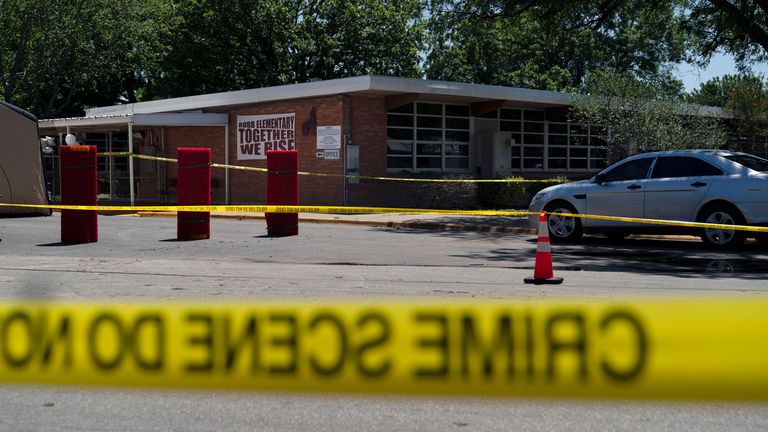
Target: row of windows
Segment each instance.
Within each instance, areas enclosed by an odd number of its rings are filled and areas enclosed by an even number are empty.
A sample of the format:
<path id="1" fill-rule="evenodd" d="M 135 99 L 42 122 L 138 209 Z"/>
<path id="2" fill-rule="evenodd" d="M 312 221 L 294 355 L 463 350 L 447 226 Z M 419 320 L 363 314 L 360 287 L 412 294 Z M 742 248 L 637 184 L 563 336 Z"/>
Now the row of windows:
<path id="1" fill-rule="evenodd" d="M 387 165 L 388 169 L 405 170 L 465 171 L 469 169 L 470 115 L 469 106 L 447 104 L 419 103 L 407 104 L 389 111 L 387 117 L 387 132 L 388 140 Z"/>
<path id="2" fill-rule="evenodd" d="M 470 111 L 469 106 L 418 102 L 404 105 L 389 111 L 387 117 L 388 155 L 388 170 L 468 170 L 470 154 Z M 499 131 L 507 133 L 511 141 L 511 166 L 513 170 L 593 170 L 605 167 L 607 163 L 607 128 L 599 126 L 566 123 L 546 122 L 543 111 L 501 108 L 477 117 L 499 120 Z"/>

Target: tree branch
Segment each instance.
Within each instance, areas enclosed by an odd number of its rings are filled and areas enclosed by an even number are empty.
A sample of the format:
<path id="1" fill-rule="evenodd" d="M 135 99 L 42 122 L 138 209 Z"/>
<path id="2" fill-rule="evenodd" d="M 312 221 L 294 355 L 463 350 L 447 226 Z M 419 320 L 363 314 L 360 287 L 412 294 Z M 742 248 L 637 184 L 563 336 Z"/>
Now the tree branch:
<path id="1" fill-rule="evenodd" d="M 765 29 L 761 27 L 755 22 L 749 18 L 733 4 L 726 0 L 709 0 L 709 2 L 715 6 L 728 16 L 738 28 L 747 34 L 752 42 L 759 44 L 764 50 L 768 51 L 768 34 Z"/>

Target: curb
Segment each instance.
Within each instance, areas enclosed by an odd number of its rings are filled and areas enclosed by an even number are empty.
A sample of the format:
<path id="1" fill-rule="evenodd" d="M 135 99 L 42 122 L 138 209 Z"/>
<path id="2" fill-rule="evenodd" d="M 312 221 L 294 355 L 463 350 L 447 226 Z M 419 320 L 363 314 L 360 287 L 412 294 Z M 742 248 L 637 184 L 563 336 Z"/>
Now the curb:
<path id="1" fill-rule="evenodd" d="M 376 227 L 385 227 L 399 229 L 419 229 L 439 231 L 464 231 L 479 232 L 502 233 L 535 234 L 536 230 L 531 228 L 487 225 L 469 224 L 457 224 L 433 222 L 402 222 L 363 220 L 341 219 L 312 218 L 302 217 L 299 222 L 326 224 L 362 225 Z M 265 216 L 233 215 L 211 215 L 211 218 L 243 220 L 264 220 Z M 140 211 L 133 215 L 140 217 L 176 217 L 176 213 L 158 212 L 150 212 Z"/>

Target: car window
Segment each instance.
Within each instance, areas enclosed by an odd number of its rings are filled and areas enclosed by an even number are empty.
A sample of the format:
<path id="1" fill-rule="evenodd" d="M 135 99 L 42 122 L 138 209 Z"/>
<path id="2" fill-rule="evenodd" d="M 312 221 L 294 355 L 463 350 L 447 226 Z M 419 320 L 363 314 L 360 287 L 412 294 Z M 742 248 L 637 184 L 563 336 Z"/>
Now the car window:
<path id="1" fill-rule="evenodd" d="M 736 154 L 734 155 L 723 156 L 725 158 L 742 165 L 750 169 L 761 172 L 768 172 L 768 160 L 753 156 L 741 154 L 741 155 Z"/>
<path id="2" fill-rule="evenodd" d="M 643 158 L 641 159 L 636 159 L 622 164 L 612 169 L 605 174 L 605 181 L 609 182 L 616 181 L 634 180 L 647 178 L 648 171 L 653 160 L 653 158 Z"/>
<path id="3" fill-rule="evenodd" d="M 701 176 L 713 176 L 722 175 L 723 171 L 709 163 L 695 157 L 685 156 L 670 156 L 666 157 L 661 157 L 656 161 L 650 178 L 671 178 Z"/>

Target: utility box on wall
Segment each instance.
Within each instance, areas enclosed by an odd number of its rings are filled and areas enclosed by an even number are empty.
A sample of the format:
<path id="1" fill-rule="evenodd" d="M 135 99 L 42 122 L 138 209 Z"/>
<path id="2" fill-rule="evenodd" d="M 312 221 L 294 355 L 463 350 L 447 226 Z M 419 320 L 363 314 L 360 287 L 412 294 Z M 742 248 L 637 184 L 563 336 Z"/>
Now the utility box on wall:
<path id="1" fill-rule="evenodd" d="M 359 184 L 360 164 L 360 156 L 359 145 L 355 144 L 346 144 L 346 167 L 347 181 L 348 184 Z"/>

